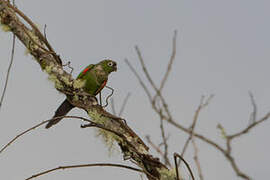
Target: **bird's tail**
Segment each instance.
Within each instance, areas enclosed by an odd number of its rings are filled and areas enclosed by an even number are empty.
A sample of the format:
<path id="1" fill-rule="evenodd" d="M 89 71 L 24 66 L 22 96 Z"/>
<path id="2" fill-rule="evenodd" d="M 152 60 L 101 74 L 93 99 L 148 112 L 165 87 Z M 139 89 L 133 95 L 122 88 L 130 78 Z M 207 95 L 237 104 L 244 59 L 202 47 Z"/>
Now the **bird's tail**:
<path id="1" fill-rule="evenodd" d="M 58 117 L 64 116 L 73 108 L 75 107 L 66 99 L 65 99 L 61 105 L 60 105 L 56 111 L 54 116 L 52 117 L 56 119 L 54 119 L 50 120 L 46 126 L 45 128 L 49 128 L 55 124 L 56 124 L 64 118 L 55 118 Z"/>

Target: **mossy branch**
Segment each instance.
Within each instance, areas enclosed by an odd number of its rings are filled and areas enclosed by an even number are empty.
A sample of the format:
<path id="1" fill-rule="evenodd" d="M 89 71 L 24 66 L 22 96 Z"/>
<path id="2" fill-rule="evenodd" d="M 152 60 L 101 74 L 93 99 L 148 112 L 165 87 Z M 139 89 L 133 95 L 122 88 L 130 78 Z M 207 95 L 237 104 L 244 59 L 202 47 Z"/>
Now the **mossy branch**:
<path id="1" fill-rule="evenodd" d="M 55 88 L 60 92 L 66 95 L 71 104 L 86 111 L 93 122 L 97 123 L 108 129 L 108 131 L 102 131 L 108 139 L 118 143 L 125 159 L 130 159 L 145 171 L 151 174 L 151 176 L 147 175 L 148 179 L 174 179 L 176 178 L 165 174 L 172 174 L 159 160 L 148 153 L 148 148 L 136 133 L 125 123 L 126 121 L 105 111 L 98 103 L 96 98 L 84 92 L 82 88 L 83 84 L 77 80 L 73 79 L 71 75 L 64 70 L 62 66 L 62 61 L 52 48 L 49 43 L 39 30 L 35 26 L 33 22 L 19 10 L 11 5 L 8 1 L 0 0 L 0 24 L 5 27 L 5 30 L 13 33 L 24 45 L 40 66 L 43 71 L 48 74 L 50 80 L 55 84 Z M 22 17 L 28 24 L 24 24 L 21 20 Z M 118 132 L 122 136 L 116 135 L 111 132 Z"/>

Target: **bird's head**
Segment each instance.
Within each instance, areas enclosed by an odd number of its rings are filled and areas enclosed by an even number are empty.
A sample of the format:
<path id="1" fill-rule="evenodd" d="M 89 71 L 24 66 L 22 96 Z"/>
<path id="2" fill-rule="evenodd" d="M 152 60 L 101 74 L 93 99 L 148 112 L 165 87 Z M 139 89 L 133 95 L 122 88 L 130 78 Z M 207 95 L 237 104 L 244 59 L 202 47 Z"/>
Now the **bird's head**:
<path id="1" fill-rule="evenodd" d="M 101 64 L 102 68 L 103 66 L 104 72 L 105 70 L 108 74 L 112 72 L 117 71 L 117 63 L 115 61 L 108 59 L 106 59 L 102 61 L 98 64 Z"/>

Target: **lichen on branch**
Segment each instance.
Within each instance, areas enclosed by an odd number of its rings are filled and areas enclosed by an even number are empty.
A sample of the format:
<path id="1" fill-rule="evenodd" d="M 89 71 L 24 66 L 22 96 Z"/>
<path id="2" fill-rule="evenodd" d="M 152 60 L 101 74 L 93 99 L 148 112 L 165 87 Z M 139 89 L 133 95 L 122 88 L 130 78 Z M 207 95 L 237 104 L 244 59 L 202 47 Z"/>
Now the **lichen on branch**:
<path id="1" fill-rule="evenodd" d="M 33 22 L 18 9 L 7 2 L 9 1 L 0 0 L 0 23 L 5 30 L 14 33 L 18 39 L 22 42 L 29 52 L 39 64 L 42 70 L 47 73 L 49 78 L 54 84 L 56 89 L 60 92 L 66 95 L 71 104 L 86 111 L 93 122 L 97 123 L 100 127 L 104 137 L 106 137 L 108 141 L 114 141 L 119 145 L 125 160 L 130 159 L 145 171 L 148 179 L 162 179 L 167 180 L 172 179 L 172 173 L 158 159 L 149 154 L 148 149 L 149 149 L 135 132 L 129 127 L 124 119 L 113 115 L 105 111 L 98 103 L 96 98 L 83 91 L 83 81 L 73 79 L 71 75 L 64 70 L 62 65 L 62 61 L 58 55 L 54 51 L 47 40 L 35 26 Z M 22 23 L 21 19 L 22 19 L 29 24 Z"/>

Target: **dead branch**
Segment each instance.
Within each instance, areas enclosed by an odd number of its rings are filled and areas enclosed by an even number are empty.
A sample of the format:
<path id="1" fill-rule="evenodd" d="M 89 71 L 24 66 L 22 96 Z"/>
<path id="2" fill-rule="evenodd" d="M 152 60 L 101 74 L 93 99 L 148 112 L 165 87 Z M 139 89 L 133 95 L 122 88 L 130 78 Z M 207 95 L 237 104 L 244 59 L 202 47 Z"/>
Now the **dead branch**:
<path id="1" fill-rule="evenodd" d="M 163 158 L 165 162 L 165 165 L 167 165 L 171 167 L 172 167 L 168 157 L 168 146 L 167 139 L 165 135 L 165 130 L 163 122 L 164 120 L 162 117 L 164 116 L 160 116 L 160 127 L 162 139 L 162 143 L 160 144 L 164 145 L 164 153 Z M 160 114 L 162 114 L 162 110 L 160 110 Z"/>
<path id="2" fill-rule="evenodd" d="M 197 122 L 198 120 L 199 114 L 202 109 L 209 105 L 210 102 L 213 97 L 213 95 L 210 95 L 206 100 L 205 102 L 204 100 L 204 96 L 201 97 L 201 100 L 199 105 L 197 109 L 193 118 L 193 121 L 190 127 L 190 133 L 188 138 L 185 143 L 182 151 L 181 156 L 184 157 L 184 153 L 186 152 L 188 145 L 190 141 L 191 140 L 192 140 L 194 134 L 194 130 Z M 180 165 L 180 160 L 179 162 L 179 167 Z"/>
<path id="3" fill-rule="evenodd" d="M 140 169 L 138 169 L 133 167 L 120 164 L 103 163 L 94 163 L 92 164 L 87 164 L 73 165 L 65 166 L 61 166 L 51 169 L 44 171 L 41 172 L 31 176 L 31 177 L 24 179 L 27 180 L 34 179 L 34 178 L 53 172 L 59 170 L 72 169 L 76 168 L 91 167 L 117 167 L 131 170 L 143 173 L 148 173 Z M 152 174 L 148 174 L 149 176 Z"/>
<path id="4" fill-rule="evenodd" d="M 197 168 L 200 179 L 201 180 L 205 179 L 204 178 L 203 176 L 201 167 L 198 156 L 198 148 L 195 142 L 195 139 L 193 138 L 191 139 L 194 150 L 194 157 L 193 157 Z"/>
<path id="5" fill-rule="evenodd" d="M 121 116 L 124 111 L 125 108 L 129 98 L 131 95 L 132 94 L 128 92 L 128 93 L 123 102 L 119 112 L 118 115 L 119 116 Z"/>
<path id="6" fill-rule="evenodd" d="M 42 125 L 48 122 L 49 121 L 51 120 L 46 120 L 44 121 L 43 121 L 40 123 L 24 131 L 16 136 L 10 141 L 0 150 L 0 154 L 9 146 L 14 142 L 20 137 L 29 132 L 32 130 L 33 130 Z"/>
<path id="7" fill-rule="evenodd" d="M 84 109 L 95 123 L 103 122 L 104 127 L 114 132 L 117 132 L 126 138 L 124 139 L 117 136 L 110 136 L 113 140 L 117 142 L 121 148 L 122 152 L 124 156 L 129 155 L 131 159 L 137 163 L 142 168 L 156 178 L 160 178 L 160 171 L 167 171 L 166 166 L 161 163 L 158 158 L 154 158 L 148 151 L 148 148 L 136 133 L 124 122 L 122 118 L 113 115 L 105 111 L 102 107 L 98 105 L 96 98 L 84 92 L 83 88 L 77 84 L 77 80 L 74 80 L 70 74 L 63 70 L 62 62 L 58 56 L 49 45 L 46 39 L 40 31 L 35 26 L 31 20 L 15 7 L 11 5 L 8 1 L 0 0 L 0 23 L 8 27 L 13 34 L 23 43 L 30 53 L 40 65 L 41 69 L 46 72 L 54 83 L 57 90 L 60 92 L 65 94 L 70 103 L 79 108 Z M 28 28 L 26 24 L 23 23 L 17 15 L 18 15 L 26 21 L 31 28 Z M 152 177 L 147 175 L 148 179 L 153 179 Z M 125 139 L 127 139 L 129 143 L 126 143 Z"/>
<path id="8" fill-rule="evenodd" d="M 192 178 L 192 180 L 195 180 L 194 176 L 191 169 L 189 165 L 185 160 L 183 157 L 176 153 L 174 153 L 174 160 L 176 168 L 176 172 L 177 176 L 176 174 L 178 180 L 180 180 L 178 171 L 177 158 L 177 157 L 181 159 L 187 167 L 190 174 Z"/>
<path id="9" fill-rule="evenodd" d="M 172 43 L 172 52 L 167 68 L 166 72 L 161 82 L 161 84 L 159 90 L 159 91 L 163 91 L 162 90 L 169 76 L 169 74 L 171 71 L 172 65 L 175 59 L 176 55 L 176 46 L 177 34 L 177 30 L 175 30 L 174 33 Z"/>
<path id="10" fill-rule="evenodd" d="M 6 91 L 8 83 L 10 72 L 13 62 L 14 58 L 15 47 L 16 37 L 17 36 L 13 35 L 12 46 L 11 54 L 11 58 L 7 73 L 5 82 L 3 92 L 1 96 L 0 103 L 0 111 L 1 109 L 2 105 Z"/>
<path id="11" fill-rule="evenodd" d="M 230 163 L 234 171 L 237 175 L 238 176 L 244 179 L 249 180 L 252 178 L 242 172 L 236 163 L 234 158 L 231 153 L 231 140 L 242 135 L 247 133 L 253 128 L 270 118 L 270 112 L 268 113 L 260 119 L 254 122 L 239 132 L 228 136 L 226 136 L 226 141 L 227 147 L 225 148 L 209 138 L 208 138 L 201 134 L 199 134 L 189 128 L 184 127 L 183 125 L 177 122 L 176 121 L 172 116 L 165 98 L 164 98 L 162 94 L 157 87 L 155 83 L 152 79 L 145 65 L 141 52 L 137 46 L 135 48 L 138 55 L 138 58 L 142 68 L 147 80 L 150 85 L 154 90 L 156 95 L 160 100 L 162 107 L 157 107 L 156 101 L 155 100 L 152 96 L 146 85 L 136 71 L 128 61 L 126 61 L 131 70 L 134 74 L 143 88 L 146 93 L 150 103 L 151 104 L 153 109 L 159 116 L 178 129 L 190 135 L 193 134 L 193 136 L 201 140 L 211 146 L 215 148 L 224 155 L 224 156 Z M 251 97 L 251 98 L 254 110 L 253 111 L 253 117 L 256 117 L 256 113 L 254 113 L 256 110 L 256 106 L 254 102 L 255 102 L 252 96 Z M 166 114 L 161 114 L 160 112 L 161 108 L 163 109 Z"/>

